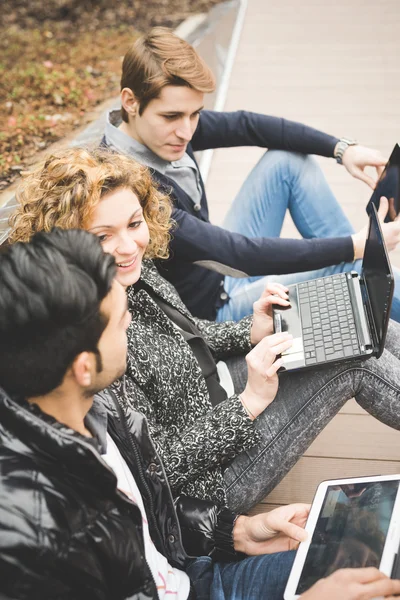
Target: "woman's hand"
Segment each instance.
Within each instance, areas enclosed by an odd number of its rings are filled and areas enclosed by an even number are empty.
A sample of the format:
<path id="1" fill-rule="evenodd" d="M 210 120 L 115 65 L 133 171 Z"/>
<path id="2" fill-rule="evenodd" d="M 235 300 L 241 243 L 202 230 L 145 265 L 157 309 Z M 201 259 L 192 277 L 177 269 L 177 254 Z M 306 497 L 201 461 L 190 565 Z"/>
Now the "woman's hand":
<path id="1" fill-rule="evenodd" d="M 264 337 L 273 333 L 273 326 L 272 305 L 277 304 L 281 306 L 286 307 L 290 305 L 288 298 L 288 288 L 278 283 L 268 283 L 262 295 L 253 305 L 253 322 L 250 333 L 250 337 L 252 345 L 258 344 Z"/>
<path id="2" fill-rule="evenodd" d="M 234 527 L 233 534 L 234 546 L 237 551 L 240 551 L 252 556 L 296 549 L 299 542 L 307 540 L 307 534 L 304 529 L 305 524 L 310 510 L 310 505 L 298 503 L 280 507 L 267 513 L 263 513 L 250 517 L 241 516 L 237 520 Z"/>
<path id="3" fill-rule="evenodd" d="M 245 408 L 249 414 L 250 418 L 255 418 L 275 399 L 279 384 L 277 372 L 282 364 L 282 359 L 275 360 L 277 356 L 290 348 L 293 342 L 293 336 L 286 332 L 271 335 L 263 338 L 251 351 L 246 357 L 248 372 L 248 378 L 246 387 L 240 397 Z"/>

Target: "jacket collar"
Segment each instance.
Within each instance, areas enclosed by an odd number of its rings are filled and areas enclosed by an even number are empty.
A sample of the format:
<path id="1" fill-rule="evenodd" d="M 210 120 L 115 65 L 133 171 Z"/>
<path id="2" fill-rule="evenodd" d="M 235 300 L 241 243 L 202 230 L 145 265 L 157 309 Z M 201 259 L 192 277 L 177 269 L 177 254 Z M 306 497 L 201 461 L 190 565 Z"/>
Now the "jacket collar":
<path id="1" fill-rule="evenodd" d="M 108 112 L 104 135 L 106 144 L 121 153 L 129 155 L 140 163 L 161 173 L 164 174 L 167 168 L 170 163 L 160 158 L 148 148 L 122 131 L 118 128 L 122 120 L 121 111 L 115 109 Z"/>
<path id="2" fill-rule="evenodd" d="M 103 462 L 97 449 L 97 445 L 89 439 L 45 413 L 35 404 L 31 404 L 23 400 L 16 401 L 9 396 L 0 387 L 0 429 L 4 444 L 17 438 L 21 443 L 21 454 L 30 455 L 45 455 L 51 460 L 63 465 L 69 470 L 86 482 L 89 471 L 92 479 L 98 482 L 105 491 L 109 485 L 109 491 L 115 491 L 116 485 L 116 478 L 114 474 Z M 104 411 L 96 400 L 95 410 Z"/>
<path id="3" fill-rule="evenodd" d="M 119 152 L 130 156 L 139 162 L 153 170 L 165 175 L 168 168 L 177 168 L 185 166 L 199 168 L 194 158 L 193 153 L 185 152 L 182 158 L 176 161 L 168 161 L 160 157 L 147 147 L 125 133 L 118 128 L 122 121 L 121 110 L 117 109 L 113 109 L 108 112 L 104 133 L 104 138 L 106 145 L 113 148 Z"/>
<path id="4" fill-rule="evenodd" d="M 186 316 L 194 323 L 193 317 L 181 300 L 175 288 L 166 280 L 160 275 L 152 260 L 143 260 L 140 280 L 151 288 L 156 295 Z M 131 298 L 135 291 L 132 285 L 128 290 L 128 297 Z"/>

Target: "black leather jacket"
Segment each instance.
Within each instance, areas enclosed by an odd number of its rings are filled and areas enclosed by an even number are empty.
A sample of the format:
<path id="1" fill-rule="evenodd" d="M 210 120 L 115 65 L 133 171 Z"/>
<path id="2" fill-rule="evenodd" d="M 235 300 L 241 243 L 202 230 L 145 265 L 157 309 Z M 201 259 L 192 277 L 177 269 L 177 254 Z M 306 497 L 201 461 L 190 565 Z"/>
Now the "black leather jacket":
<path id="1" fill-rule="evenodd" d="M 101 458 L 93 442 L 44 414 L 37 406 L 14 402 L 0 390 L 0 599 L 61 600 L 141 600 L 158 599 L 157 590 L 144 556 L 141 515 L 138 507 L 116 488 L 116 476 Z M 232 546 L 233 513 L 206 501 L 180 497 L 174 505 L 163 469 L 148 435 L 146 420 L 138 413 L 125 414 L 109 392 L 96 396 L 95 403 L 102 403 L 108 411 L 108 431 L 117 444 L 134 476 L 144 500 L 152 539 L 158 550 L 167 557 L 171 565 L 183 569 L 190 555 L 211 555 L 223 560 L 236 559 Z"/>

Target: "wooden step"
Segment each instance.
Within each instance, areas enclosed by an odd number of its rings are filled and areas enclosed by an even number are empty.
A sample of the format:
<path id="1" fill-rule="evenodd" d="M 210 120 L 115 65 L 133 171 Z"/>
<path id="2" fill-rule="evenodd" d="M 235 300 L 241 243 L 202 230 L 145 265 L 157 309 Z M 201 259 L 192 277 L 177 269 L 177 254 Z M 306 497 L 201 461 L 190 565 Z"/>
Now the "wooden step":
<path id="1" fill-rule="evenodd" d="M 314 457 L 377 460 L 400 461 L 400 432 L 378 421 L 367 413 L 351 414 L 339 413 L 327 426 L 316 439 L 306 452 L 306 456 Z"/>
<path id="2" fill-rule="evenodd" d="M 263 503 L 272 504 L 287 504 L 295 502 L 311 502 L 318 484 L 323 480 L 339 478 L 376 475 L 395 474 L 400 472 L 400 461 L 388 460 L 376 460 L 333 458 L 325 458 L 305 456 L 294 467 L 274 490 L 264 499 Z"/>

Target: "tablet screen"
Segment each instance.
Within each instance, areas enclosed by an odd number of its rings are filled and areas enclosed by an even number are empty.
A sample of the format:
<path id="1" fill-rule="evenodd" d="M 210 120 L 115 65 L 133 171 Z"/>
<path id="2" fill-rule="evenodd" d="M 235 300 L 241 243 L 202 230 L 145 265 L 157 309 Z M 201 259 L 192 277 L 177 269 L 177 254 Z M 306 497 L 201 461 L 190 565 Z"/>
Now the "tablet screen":
<path id="1" fill-rule="evenodd" d="M 318 580 L 341 568 L 351 568 L 373 566 L 379 568 L 387 534 L 400 481 L 383 481 L 381 482 L 366 482 L 332 486 L 328 487 L 316 525 L 296 592 L 300 594 L 306 591 Z"/>
<path id="2" fill-rule="evenodd" d="M 369 213 L 371 203 L 374 203 L 378 211 L 379 208 L 381 195 L 387 197 L 389 204 L 389 209 L 384 222 L 389 222 L 394 220 L 400 212 L 400 147 L 396 144 L 384 171 L 379 180 L 367 206 L 367 213 Z"/>

